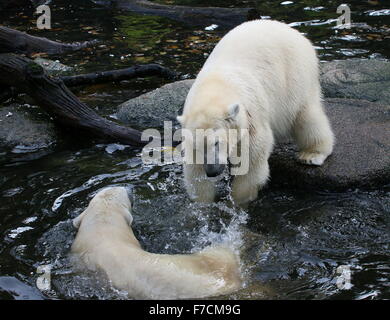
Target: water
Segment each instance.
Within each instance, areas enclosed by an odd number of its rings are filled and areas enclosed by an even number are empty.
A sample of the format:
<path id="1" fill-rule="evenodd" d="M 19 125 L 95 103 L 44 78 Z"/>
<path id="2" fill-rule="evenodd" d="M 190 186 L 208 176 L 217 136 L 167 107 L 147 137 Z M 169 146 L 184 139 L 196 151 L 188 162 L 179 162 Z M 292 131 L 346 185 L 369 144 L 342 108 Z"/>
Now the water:
<path id="1" fill-rule="evenodd" d="M 173 164 L 162 166 L 143 166 L 139 150 L 62 135 L 61 139 L 49 148 L 33 152 L 16 153 L 8 149 L 0 150 L 0 290 L 0 299 L 92 299 L 124 299 L 127 295 L 112 288 L 104 277 L 91 273 L 81 273 L 71 267 L 67 257 L 75 232 L 69 220 L 82 212 L 98 189 L 110 186 L 126 186 L 134 205 L 134 231 L 146 250 L 162 253 L 190 253 L 213 243 L 226 242 L 240 253 L 245 287 L 238 292 L 222 298 L 263 299 L 389 299 L 390 185 L 371 192 L 357 190 L 341 193 L 322 193 L 287 190 L 271 185 L 246 211 L 233 209 L 227 199 L 212 205 L 190 203 L 184 191 L 180 166 Z M 54 30 L 48 31 L 33 30 L 33 18 L 31 8 L 20 14 L 10 11 L 0 13 L 0 22 L 20 30 L 64 41 L 101 40 L 101 45 L 95 49 L 53 57 L 81 72 L 119 68 L 139 63 L 157 62 L 189 76 L 195 75 L 214 45 L 226 31 L 219 28 L 206 32 L 203 27 L 194 28 L 163 18 L 144 16 L 99 7 L 86 1 L 56 1 L 52 6 Z M 274 1 L 262 1 L 255 5 L 262 15 L 292 23 L 313 41 L 322 60 L 353 58 L 389 58 L 389 13 L 381 0 L 364 3 L 351 0 L 353 29 L 341 31 L 334 29 L 337 1 L 304 1 L 281 5 Z M 163 79 L 150 78 L 77 89 L 77 95 L 104 116 L 112 114 L 119 103 L 163 84 Z M 37 266 L 50 265 L 52 272 L 51 290 L 41 292 L 36 288 Z M 351 270 L 351 290 L 343 290 L 338 287 L 340 265 Z M 196 3 L 220 6 L 252 6 L 254 2 L 222 1 L 215 0 Z M 174 3 L 189 5 L 195 1 L 181 0 Z M 26 99 L 20 96 L 20 105 Z"/>

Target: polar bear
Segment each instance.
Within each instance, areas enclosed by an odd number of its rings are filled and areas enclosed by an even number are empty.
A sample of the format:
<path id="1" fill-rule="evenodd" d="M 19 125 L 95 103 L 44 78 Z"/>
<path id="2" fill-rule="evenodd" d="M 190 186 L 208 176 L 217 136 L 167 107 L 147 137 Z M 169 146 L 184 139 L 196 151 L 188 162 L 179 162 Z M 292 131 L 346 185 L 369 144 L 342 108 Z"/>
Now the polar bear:
<path id="1" fill-rule="evenodd" d="M 323 109 L 319 76 L 318 60 L 312 43 L 296 30 L 281 22 L 268 20 L 254 20 L 240 25 L 226 34 L 216 46 L 199 73 L 187 96 L 182 115 L 177 117 L 183 128 L 192 131 L 199 129 L 226 130 L 249 130 L 249 151 L 242 155 L 249 163 L 247 173 L 235 176 L 232 185 L 232 198 L 238 204 L 243 204 L 256 199 L 259 188 L 266 184 L 269 176 L 268 160 L 275 141 L 293 137 L 299 148 L 298 160 L 306 164 L 320 166 L 333 151 L 334 137 L 328 119 Z M 184 163 L 184 179 L 188 193 L 195 200 L 206 202 L 214 202 L 215 192 L 214 182 L 209 177 L 218 176 L 224 169 L 226 161 L 237 146 L 229 146 L 229 141 L 221 140 L 228 146 L 226 153 L 216 152 L 219 143 L 207 145 L 206 150 L 216 155 L 213 163 Z M 185 138 L 183 144 L 185 150 L 192 149 L 197 152 L 197 143 Z"/>
<path id="2" fill-rule="evenodd" d="M 197 253 L 177 255 L 148 253 L 142 249 L 140 244 L 134 235 L 131 226 L 133 218 L 130 212 L 131 206 L 125 187 L 111 187 L 98 192 L 92 200 L 86 210 L 73 220 L 73 225 L 79 229 L 71 249 L 72 260 L 92 270 L 100 270 L 105 272 L 112 285 L 118 289 L 127 291 L 132 298 L 143 299 L 173 299 L 200 298 L 225 294 L 238 290 L 241 286 L 239 259 L 230 248 L 222 246 L 209 247 Z"/>

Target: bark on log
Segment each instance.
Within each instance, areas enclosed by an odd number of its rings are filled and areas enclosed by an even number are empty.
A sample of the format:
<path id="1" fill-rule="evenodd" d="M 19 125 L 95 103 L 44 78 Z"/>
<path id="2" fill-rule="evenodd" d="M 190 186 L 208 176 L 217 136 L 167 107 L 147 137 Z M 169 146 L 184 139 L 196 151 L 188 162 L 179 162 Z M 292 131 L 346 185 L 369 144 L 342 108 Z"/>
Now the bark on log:
<path id="1" fill-rule="evenodd" d="M 64 82 L 66 86 L 71 86 L 88 85 L 100 83 L 121 81 L 139 77 L 156 76 L 160 76 L 172 80 L 176 79 L 179 76 L 176 73 L 160 65 L 156 64 L 149 64 L 145 65 L 136 65 L 136 66 L 123 69 L 107 71 L 85 74 L 70 76 L 61 76 L 60 79 Z"/>
<path id="2" fill-rule="evenodd" d="M 0 86 L 0 103 L 4 102 L 20 93 L 15 87 L 4 86 Z"/>
<path id="3" fill-rule="evenodd" d="M 86 42 L 74 43 L 69 44 L 65 43 L 56 42 L 45 38 L 33 36 L 29 35 L 26 33 L 2 26 L 0 26 L 0 53 L 21 53 L 25 54 L 30 55 L 37 52 L 44 52 L 50 54 L 62 54 L 62 53 L 75 51 L 94 45 L 99 41 L 95 40 Z"/>
<path id="4" fill-rule="evenodd" d="M 204 27 L 212 24 L 216 24 L 223 29 L 230 29 L 246 21 L 260 18 L 260 16 L 256 10 L 252 8 L 231 8 L 209 7 L 195 7 L 172 5 L 165 5 L 152 2 L 145 0 L 112 0 L 106 2 L 110 4 L 113 3 L 119 9 L 131 11 L 137 13 L 151 15 L 155 15 L 169 18 L 173 20 L 179 21 L 192 26 L 200 26 Z M 101 5 L 104 1 L 97 2 Z"/>
<path id="5" fill-rule="evenodd" d="M 0 85 L 15 87 L 30 95 L 36 102 L 41 107 L 52 116 L 56 122 L 68 128 L 73 128 L 82 129 L 98 137 L 113 141 L 136 146 L 142 146 L 149 142 L 141 141 L 141 132 L 137 130 L 119 125 L 100 116 L 85 104 L 79 101 L 77 97 L 65 86 L 62 80 L 49 78 L 44 72 L 43 68 L 36 64 L 30 59 L 13 54 L 0 54 Z"/>

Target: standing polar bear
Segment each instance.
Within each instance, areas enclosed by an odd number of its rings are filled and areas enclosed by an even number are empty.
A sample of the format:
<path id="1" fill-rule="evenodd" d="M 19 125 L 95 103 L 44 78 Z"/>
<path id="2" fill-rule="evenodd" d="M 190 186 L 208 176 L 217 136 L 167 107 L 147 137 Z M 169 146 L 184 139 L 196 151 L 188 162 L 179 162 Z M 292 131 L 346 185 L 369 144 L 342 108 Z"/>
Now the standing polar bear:
<path id="1" fill-rule="evenodd" d="M 328 119 L 322 107 L 318 60 L 312 43 L 296 30 L 281 22 L 256 20 L 244 23 L 232 30 L 218 43 L 201 70 L 188 94 L 182 115 L 177 118 L 184 129 L 193 133 L 198 129 L 213 129 L 211 131 L 248 130 L 248 152 L 242 152 L 241 157 L 249 163 L 247 173 L 235 176 L 232 185 L 232 197 L 236 203 L 243 204 L 256 198 L 259 188 L 266 184 L 269 176 L 268 159 L 273 148 L 274 142 L 289 137 L 293 137 L 299 148 L 298 158 L 301 162 L 312 165 L 322 165 L 326 158 L 332 153 L 334 138 Z M 237 154 L 240 142 L 236 143 L 219 138 L 219 142 L 206 145 L 207 154 L 214 154 L 216 158 L 208 157 L 205 163 L 184 161 L 184 174 L 187 191 L 194 200 L 212 202 L 215 196 L 215 187 L 211 177 L 219 175 L 224 169 L 224 164 L 233 154 Z M 199 140 L 195 141 L 185 138 L 183 143 L 184 149 L 199 152 Z M 222 142 L 227 146 L 225 154 L 217 149 Z"/>
<path id="2" fill-rule="evenodd" d="M 142 299 L 174 299 L 197 298 L 227 294 L 240 289 L 241 285 L 239 258 L 230 248 L 223 246 L 215 246 L 206 248 L 199 252 L 191 254 L 179 254 L 175 255 L 150 253 L 143 250 L 131 228 L 133 218 L 130 212 L 131 206 L 126 190 L 122 187 L 111 187 L 98 192 L 92 200 L 86 210 L 73 220 L 74 226 L 79 229 L 71 249 L 71 253 L 75 260 L 90 269 L 103 271 L 116 288 L 127 291 L 131 297 Z"/>

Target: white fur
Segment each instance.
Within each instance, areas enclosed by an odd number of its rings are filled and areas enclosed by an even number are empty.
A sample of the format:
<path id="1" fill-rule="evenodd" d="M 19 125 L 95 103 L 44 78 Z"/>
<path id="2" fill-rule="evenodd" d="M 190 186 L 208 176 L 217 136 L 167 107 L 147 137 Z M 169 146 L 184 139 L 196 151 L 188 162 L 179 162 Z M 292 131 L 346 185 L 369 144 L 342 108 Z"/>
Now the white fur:
<path id="1" fill-rule="evenodd" d="M 142 299 L 172 299 L 199 298 L 229 293 L 239 289 L 241 285 L 238 259 L 231 249 L 224 247 L 209 247 L 197 253 L 184 255 L 154 254 L 144 251 L 135 237 L 131 228 L 132 218 L 130 211 L 131 207 L 125 188 L 113 187 L 101 191 L 93 198 L 88 207 L 81 215 L 74 220 L 74 225 L 79 229 L 71 250 L 73 256 L 74 256 L 91 270 L 101 270 L 105 272 L 114 287 L 128 292 L 131 297 Z"/>
<path id="2" fill-rule="evenodd" d="M 331 128 L 322 106 L 318 62 L 314 48 L 308 39 L 286 24 L 275 21 L 265 21 L 257 20 L 244 23 L 231 31 L 218 43 L 200 72 L 187 97 L 183 113 L 179 118 L 183 127 L 193 130 L 197 128 L 246 128 L 250 131 L 249 168 L 248 174 L 235 177 L 232 188 L 233 199 L 238 203 L 244 203 L 255 199 L 259 188 L 267 182 L 269 174 L 268 159 L 272 151 L 275 140 L 293 137 L 300 150 L 298 159 L 306 164 L 321 165 L 332 152 L 334 140 Z M 185 181 L 189 194 L 196 200 L 209 202 L 214 200 L 214 184 L 207 179 L 202 165 L 184 164 Z M 224 121 L 229 114 L 231 106 L 239 103 L 239 110 L 235 117 L 235 121 Z"/>

